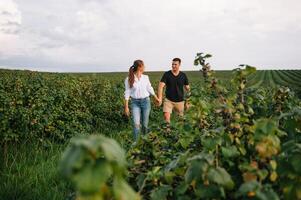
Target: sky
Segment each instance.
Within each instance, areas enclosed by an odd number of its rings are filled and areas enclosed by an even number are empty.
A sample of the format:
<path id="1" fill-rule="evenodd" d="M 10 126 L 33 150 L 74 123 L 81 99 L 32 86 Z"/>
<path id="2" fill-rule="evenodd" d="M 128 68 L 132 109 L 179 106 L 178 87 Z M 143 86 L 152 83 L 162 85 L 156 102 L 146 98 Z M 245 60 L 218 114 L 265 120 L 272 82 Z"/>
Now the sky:
<path id="1" fill-rule="evenodd" d="M 295 0 L 154 0 L 41 0 L 0 0 L 0 68 L 17 69 L 26 69 L 38 71 L 65 72 L 89 72 L 128 71 L 134 60 L 139 59 L 145 60 L 146 71 L 164 71 L 171 68 L 171 61 L 175 56 L 182 59 L 181 70 L 197 70 L 200 68 L 193 65 L 193 61 L 197 52 L 211 53 L 213 57 L 209 60 L 213 69 L 220 70 L 229 70 L 235 68 L 240 64 L 248 64 L 261 69 L 301 69 L 301 0 Z"/>

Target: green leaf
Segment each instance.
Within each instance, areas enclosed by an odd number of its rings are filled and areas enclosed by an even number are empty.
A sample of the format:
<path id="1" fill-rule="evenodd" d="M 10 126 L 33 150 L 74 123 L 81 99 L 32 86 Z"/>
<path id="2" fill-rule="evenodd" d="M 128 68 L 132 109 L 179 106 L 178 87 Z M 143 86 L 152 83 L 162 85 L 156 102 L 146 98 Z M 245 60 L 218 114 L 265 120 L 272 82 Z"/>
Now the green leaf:
<path id="1" fill-rule="evenodd" d="M 209 181 L 213 182 L 226 188 L 227 189 L 232 189 L 234 187 L 234 183 L 230 175 L 224 168 L 218 167 L 215 169 L 216 168 L 211 168 L 208 173 L 208 177 Z"/>
<path id="2" fill-rule="evenodd" d="M 277 131 L 277 135 L 280 137 L 287 136 L 288 134 L 286 132 L 279 129 Z"/>
<path id="3" fill-rule="evenodd" d="M 257 173 L 259 177 L 260 180 L 263 180 L 268 176 L 269 172 L 265 169 L 261 169 L 263 170 L 258 170 Z"/>
<path id="4" fill-rule="evenodd" d="M 186 149 L 189 145 L 194 139 L 194 137 L 190 135 L 184 135 L 186 136 L 182 136 L 179 140 L 179 142 L 184 149 Z"/>
<path id="5" fill-rule="evenodd" d="M 114 180 L 113 185 L 113 189 L 115 197 L 114 199 L 119 200 L 137 200 L 141 199 L 139 195 L 132 189 L 124 179 L 119 177 L 115 177 Z"/>
<path id="6" fill-rule="evenodd" d="M 172 170 L 178 166 L 179 161 L 179 157 L 176 159 L 175 159 L 168 164 L 165 168 L 164 171 L 167 172 L 171 171 Z"/>
<path id="7" fill-rule="evenodd" d="M 143 186 L 143 182 L 144 182 L 146 178 L 147 180 L 147 177 L 145 174 L 141 174 L 137 176 L 139 177 L 136 178 L 137 185 L 140 191 L 142 188 L 141 187 Z"/>
<path id="8" fill-rule="evenodd" d="M 213 165 L 214 161 L 214 156 L 212 154 L 204 153 L 206 152 L 202 152 L 198 154 L 187 160 L 190 162 L 195 160 L 204 161 L 208 163 L 209 165 Z"/>
<path id="9" fill-rule="evenodd" d="M 203 56 L 203 58 L 209 58 L 213 56 L 210 54 L 205 54 L 207 55 Z"/>
<path id="10" fill-rule="evenodd" d="M 197 180 L 200 179 L 203 172 L 207 170 L 209 166 L 208 165 L 207 163 L 201 160 L 195 160 L 193 161 L 192 161 L 189 167 L 186 172 L 185 177 L 185 179 L 186 183 L 190 184 L 193 180 Z"/>
<path id="11" fill-rule="evenodd" d="M 226 158 L 231 158 L 236 157 L 240 155 L 239 151 L 238 151 L 236 146 L 232 146 L 228 147 L 223 147 L 221 148 L 222 152 L 222 155 Z"/>
<path id="12" fill-rule="evenodd" d="M 246 68 L 245 69 L 247 73 L 247 75 L 249 75 L 256 72 L 256 67 L 251 67 L 253 66 L 246 65 Z"/>
<path id="13" fill-rule="evenodd" d="M 237 193 L 236 192 L 236 197 L 245 197 L 249 196 L 249 193 L 252 192 L 255 198 L 255 199 L 262 200 L 279 200 L 279 198 L 278 196 L 271 187 L 270 185 L 264 185 L 262 188 L 262 186 L 259 182 L 255 181 L 249 181 L 251 182 L 247 182 L 241 185 Z"/>
<path id="14" fill-rule="evenodd" d="M 105 183 L 110 176 L 111 176 L 112 172 L 108 163 L 104 160 L 100 160 L 95 163 L 95 164 L 91 162 L 91 163 L 87 164 L 77 173 L 72 177 L 72 179 L 76 185 L 77 190 L 81 193 L 84 194 L 91 194 L 96 193 L 100 190 L 101 186 Z"/>
<path id="15" fill-rule="evenodd" d="M 294 169 L 299 175 L 300 177 L 301 173 L 301 154 L 295 154 L 295 156 L 294 154 L 290 160 L 291 164 Z"/>
<path id="16" fill-rule="evenodd" d="M 248 181 L 250 182 L 243 183 L 239 188 L 238 192 L 235 194 L 239 197 L 243 196 L 247 196 L 248 192 L 255 192 L 260 190 L 261 188 L 261 184 L 256 181 Z"/>
<path id="17" fill-rule="evenodd" d="M 168 185 L 163 185 L 159 186 L 158 188 L 156 188 L 153 190 L 152 191 L 150 196 L 152 200 L 166 200 L 169 192 L 172 190 L 172 187 Z"/>
<path id="18" fill-rule="evenodd" d="M 83 149 L 75 147 L 76 146 L 69 146 L 65 151 L 62 156 L 62 158 L 59 164 L 59 168 L 64 177 L 70 177 L 73 173 L 74 170 L 79 169 L 80 169 L 83 164 L 83 161 L 85 157 L 84 154 Z"/>
<path id="19" fill-rule="evenodd" d="M 256 128 L 255 133 L 255 137 L 258 139 L 264 136 L 265 135 L 274 135 L 278 129 L 277 125 L 275 120 L 269 119 L 260 119 L 256 121 L 255 126 Z"/>
<path id="20" fill-rule="evenodd" d="M 262 190 L 258 190 L 255 195 L 256 199 L 263 200 L 279 200 L 279 197 L 278 196 L 274 191 L 269 185 L 264 185 L 263 189 Z"/>
<path id="21" fill-rule="evenodd" d="M 202 140 L 202 144 L 206 150 L 210 151 L 215 150 L 216 146 L 216 145 L 220 145 L 221 143 L 221 142 L 220 138 L 217 138 L 207 137 Z"/>
<path id="22" fill-rule="evenodd" d="M 124 151 L 116 141 L 112 139 L 103 137 L 98 139 L 101 140 L 102 140 L 101 145 L 102 149 L 107 160 L 114 162 L 117 162 L 119 166 L 124 167 L 126 167 L 126 162 L 125 155 Z"/>
<path id="23" fill-rule="evenodd" d="M 238 148 L 239 152 L 243 155 L 246 155 L 247 151 L 244 146 L 245 145 L 242 145 L 238 146 Z"/>
<path id="24" fill-rule="evenodd" d="M 177 197 L 176 195 L 176 200 L 191 200 L 191 197 L 187 195 L 178 195 Z"/>
<path id="25" fill-rule="evenodd" d="M 173 178 L 177 175 L 173 172 L 169 172 L 171 171 L 167 172 L 164 174 L 165 179 L 168 184 L 172 184 Z"/>
<path id="26" fill-rule="evenodd" d="M 177 196 L 185 193 L 189 187 L 189 185 L 187 183 L 183 182 L 182 182 L 176 187 L 175 192 Z"/>
<path id="27" fill-rule="evenodd" d="M 202 184 L 197 184 L 195 191 L 196 196 L 200 198 L 201 199 L 216 199 L 223 198 L 225 197 L 225 193 L 223 188 L 216 185 L 210 185 L 206 186 Z"/>

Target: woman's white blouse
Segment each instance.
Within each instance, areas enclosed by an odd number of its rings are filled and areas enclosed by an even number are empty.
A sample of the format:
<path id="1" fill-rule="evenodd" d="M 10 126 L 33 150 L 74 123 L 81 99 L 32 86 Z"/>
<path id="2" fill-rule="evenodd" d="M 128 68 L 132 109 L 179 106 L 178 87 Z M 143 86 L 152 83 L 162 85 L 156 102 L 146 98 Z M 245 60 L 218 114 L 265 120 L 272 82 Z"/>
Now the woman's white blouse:
<path id="1" fill-rule="evenodd" d="M 128 80 L 128 76 L 125 80 L 125 91 L 124 96 L 126 100 L 129 100 L 130 97 L 138 99 L 143 98 L 149 97 L 151 95 L 155 95 L 155 93 L 153 87 L 152 87 L 148 76 L 142 74 L 139 80 L 136 76 L 135 74 L 135 80 L 132 88 L 131 89 Z"/>

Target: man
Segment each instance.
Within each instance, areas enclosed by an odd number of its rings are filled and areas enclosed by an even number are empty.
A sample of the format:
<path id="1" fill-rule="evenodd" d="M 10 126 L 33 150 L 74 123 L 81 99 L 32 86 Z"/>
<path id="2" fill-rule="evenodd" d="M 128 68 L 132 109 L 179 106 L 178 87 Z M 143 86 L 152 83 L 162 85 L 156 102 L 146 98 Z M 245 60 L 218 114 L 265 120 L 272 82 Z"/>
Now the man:
<path id="1" fill-rule="evenodd" d="M 172 61 L 172 70 L 170 70 L 164 73 L 163 77 L 162 77 L 158 87 L 158 95 L 159 103 L 158 101 L 159 107 L 162 103 L 162 97 L 163 89 L 166 85 L 165 97 L 166 96 L 163 106 L 164 119 L 166 123 L 170 124 L 170 119 L 171 113 L 172 113 L 174 109 L 178 114 L 178 115 L 183 116 L 185 107 L 187 108 L 189 104 L 184 103 L 184 87 L 187 93 L 191 92 L 190 91 L 190 88 L 186 74 L 180 71 L 181 59 L 179 58 L 174 58 Z"/>

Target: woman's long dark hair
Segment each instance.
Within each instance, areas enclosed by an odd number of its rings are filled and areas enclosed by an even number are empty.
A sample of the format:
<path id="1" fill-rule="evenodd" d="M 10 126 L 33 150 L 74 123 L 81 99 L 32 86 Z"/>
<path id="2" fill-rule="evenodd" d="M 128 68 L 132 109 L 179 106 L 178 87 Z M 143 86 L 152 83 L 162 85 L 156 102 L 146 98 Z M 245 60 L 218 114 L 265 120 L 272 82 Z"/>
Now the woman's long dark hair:
<path id="1" fill-rule="evenodd" d="M 128 79 L 130 87 L 131 88 L 132 88 L 135 80 L 134 75 L 134 74 L 138 69 L 139 68 L 143 66 L 144 64 L 142 60 L 135 60 L 132 66 L 130 67 L 129 72 Z"/>

